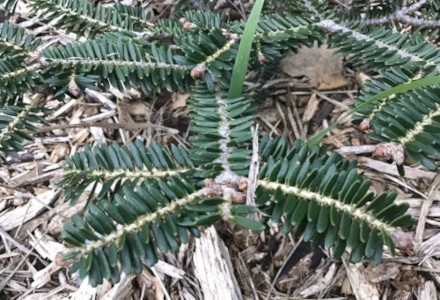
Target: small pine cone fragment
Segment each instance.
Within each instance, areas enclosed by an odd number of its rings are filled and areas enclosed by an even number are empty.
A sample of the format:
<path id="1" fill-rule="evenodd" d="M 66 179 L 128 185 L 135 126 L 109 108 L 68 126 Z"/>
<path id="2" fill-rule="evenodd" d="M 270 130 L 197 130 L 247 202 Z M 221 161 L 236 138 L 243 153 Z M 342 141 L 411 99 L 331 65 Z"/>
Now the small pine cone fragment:
<path id="1" fill-rule="evenodd" d="M 216 184 L 212 184 L 208 186 L 207 186 L 205 194 L 205 196 L 210 197 L 221 197 L 223 194 L 223 189 L 220 185 Z"/>
<path id="2" fill-rule="evenodd" d="M 206 178 L 205 180 L 204 178 L 204 182 L 205 186 L 209 187 L 210 186 L 214 183 L 214 180 L 210 178 Z"/>
<path id="3" fill-rule="evenodd" d="M 72 79 L 69 83 L 68 91 L 73 95 L 73 96 L 78 97 L 81 95 L 81 91 L 77 83 L 73 80 Z"/>
<path id="4" fill-rule="evenodd" d="M 366 131 L 370 129 L 371 129 L 370 119 L 369 121 L 369 119 L 365 119 L 361 122 L 360 126 L 359 126 L 362 131 Z"/>
<path id="5" fill-rule="evenodd" d="M 202 78 L 206 70 L 206 66 L 202 64 L 199 64 L 191 70 L 190 75 L 193 79 Z"/>
<path id="6" fill-rule="evenodd" d="M 391 237 L 394 243 L 396 248 L 401 250 L 407 254 L 410 255 L 414 255 L 414 250 L 415 252 L 414 245 L 414 238 L 413 233 L 409 232 L 406 232 L 400 229 L 396 229 L 391 235 Z"/>
<path id="7" fill-rule="evenodd" d="M 232 33 L 225 31 L 223 31 L 224 36 L 229 40 L 235 42 L 239 41 L 240 37 L 238 34 Z"/>
<path id="8" fill-rule="evenodd" d="M 72 259 L 64 259 L 63 257 L 64 253 L 62 252 L 58 252 L 55 257 L 54 262 L 57 265 L 61 267 L 65 267 L 70 265 L 76 260 Z"/>
<path id="9" fill-rule="evenodd" d="M 183 26 L 183 29 L 188 31 L 194 29 L 198 28 L 199 27 L 195 24 L 190 22 L 184 22 L 182 26 Z"/>
<path id="10" fill-rule="evenodd" d="M 55 257 L 55 260 L 54 261 L 56 265 L 61 266 L 65 266 L 66 262 L 64 261 L 62 257 L 62 253 L 57 253 Z"/>
<path id="11" fill-rule="evenodd" d="M 37 55 L 29 57 L 27 57 L 24 61 L 27 66 L 31 65 L 40 61 L 42 57 L 40 54 Z"/>
<path id="12" fill-rule="evenodd" d="M 248 184 L 247 182 L 247 178 L 243 177 L 239 177 L 237 181 L 237 186 L 240 191 L 246 191 L 247 189 Z"/>
<path id="13" fill-rule="evenodd" d="M 376 157 L 388 160 L 391 159 L 398 165 L 399 165 L 403 164 L 404 160 L 404 149 L 402 145 L 398 143 L 392 142 L 388 143 L 382 143 L 378 145 L 377 146 L 373 153 L 373 156 Z"/>
<path id="14" fill-rule="evenodd" d="M 235 191 L 233 191 L 232 194 L 232 202 L 236 204 L 245 204 L 246 200 L 246 193 Z"/>
<path id="15" fill-rule="evenodd" d="M 264 65 L 267 61 L 267 59 L 262 52 L 259 52 L 258 55 L 258 61 L 260 65 Z"/>
<path id="16" fill-rule="evenodd" d="M 25 59 L 25 62 L 27 66 L 30 66 L 36 70 L 40 70 L 45 68 L 49 66 L 49 64 L 44 57 L 40 55 L 36 55 Z"/>

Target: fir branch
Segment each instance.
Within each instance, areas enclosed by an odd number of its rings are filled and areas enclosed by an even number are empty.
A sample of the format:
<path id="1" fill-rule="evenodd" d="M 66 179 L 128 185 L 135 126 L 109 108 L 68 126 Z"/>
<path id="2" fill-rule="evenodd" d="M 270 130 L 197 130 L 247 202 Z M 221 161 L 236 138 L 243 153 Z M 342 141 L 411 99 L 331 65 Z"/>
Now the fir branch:
<path id="1" fill-rule="evenodd" d="M 22 143 L 23 139 L 31 140 L 33 137 L 25 133 L 23 127 L 30 130 L 36 131 L 36 128 L 29 123 L 34 123 L 38 121 L 42 122 L 45 121 L 34 114 L 35 109 L 43 97 L 43 94 L 36 94 L 31 98 L 31 102 L 20 108 L 11 106 L 4 109 L 0 110 L 0 150 L 8 154 L 8 153 L 24 149 Z"/>
<path id="2" fill-rule="evenodd" d="M 222 175 L 215 180 L 219 182 L 230 181 L 235 181 L 240 176 L 247 176 L 250 162 L 249 157 L 252 153 L 248 146 L 252 138 L 250 128 L 253 124 L 255 108 L 249 99 L 244 98 L 226 99 L 224 95 L 220 92 L 216 93 L 210 91 L 201 86 L 194 89 L 192 97 L 189 101 L 190 105 L 194 112 L 190 129 L 199 133 L 199 135 L 190 137 L 194 147 L 191 152 L 191 157 L 197 164 L 215 177 L 219 174 L 219 165 Z M 206 136 L 207 132 L 211 135 Z"/>
<path id="3" fill-rule="evenodd" d="M 440 21 L 434 20 L 427 20 L 416 18 L 411 17 L 406 15 L 398 14 L 397 14 L 394 19 L 395 20 L 399 21 L 406 24 L 418 27 L 425 26 L 423 27 L 435 28 L 439 28 L 440 26 Z M 379 24 L 381 23 L 377 23 L 375 24 Z"/>
<path id="4" fill-rule="evenodd" d="M 0 80 L 9 80 L 7 81 L 15 80 L 16 77 L 19 77 L 25 74 L 33 72 L 41 69 L 41 64 L 34 64 L 32 65 L 16 69 L 12 71 L 3 73 L 0 73 Z"/>
<path id="5" fill-rule="evenodd" d="M 144 12 L 143 8 L 139 7 L 135 7 L 117 4 L 116 4 L 114 8 L 118 11 L 120 15 L 129 19 L 135 21 L 144 25 L 148 27 L 154 27 L 157 25 L 153 23 L 146 20 L 145 16 L 141 17 L 138 16 L 144 14 Z"/>
<path id="6" fill-rule="evenodd" d="M 32 101 L 24 107 L 24 108 L 17 116 L 13 117 L 5 129 L 1 130 L 0 135 L 0 144 L 4 142 L 8 139 L 10 138 L 11 134 L 15 131 L 18 124 L 23 123 L 26 118 L 30 112 L 38 103 L 42 98 L 42 95 L 38 94 L 37 95 L 33 97 Z"/>
<path id="7" fill-rule="evenodd" d="M 84 0 L 36 0 L 32 2 L 33 9 L 40 12 L 41 17 L 51 20 L 59 16 L 63 16 L 65 17 L 57 21 L 57 26 L 73 28 L 82 24 L 86 24 L 89 26 L 81 26 L 82 33 L 87 29 L 94 29 L 96 34 L 96 30 L 106 30 L 124 33 L 128 35 L 135 36 L 148 39 L 153 38 L 156 34 L 151 31 L 137 31 L 134 24 L 128 22 L 127 20 L 137 21 L 139 19 L 133 16 L 128 16 L 128 12 L 123 12 L 122 16 L 118 10 L 111 8 L 105 8 L 99 4 L 95 5 Z"/>
<path id="8" fill-rule="evenodd" d="M 389 15 L 380 18 L 368 19 L 363 19 L 362 22 L 365 25 L 376 25 L 385 24 L 391 21 L 398 21 L 410 25 L 418 27 L 423 26 L 432 28 L 436 28 L 440 27 L 440 21 L 432 20 L 427 20 L 416 18 L 409 16 L 409 14 L 417 11 L 423 6 L 427 3 L 427 0 L 422 0 L 411 5 L 397 10 L 393 13 Z"/>
<path id="9" fill-rule="evenodd" d="M 369 122 L 375 118 L 375 116 L 381 112 L 389 106 L 390 103 L 391 105 L 397 96 L 396 94 L 392 94 L 378 102 L 375 108 L 372 109 L 368 112 L 364 112 L 365 116 L 364 115 L 364 120 Z M 413 76 L 400 78 L 400 81 L 395 81 L 396 76 L 392 76 L 397 72 L 402 73 L 397 70 L 391 70 L 387 72 L 381 72 L 382 78 L 387 79 L 389 83 L 391 81 L 393 86 L 405 83 L 409 83 L 419 79 L 423 76 L 422 72 L 416 72 Z M 373 89 L 379 88 L 375 84 L 382 86 L 382 82 L 372 80 L 366 84 L 366 91 L 369 96 L 368 88 Z M 373 94 L 377 94 L 377 91 L 374 91 Z M 369 125 L 365 129 L 369 129 Z M 366 97 L 363 95 L 362 99 Z M 356 98 L 357 101 L 360 98 Z"/>
<path id="10" fill-rule="evenodd" d="M 0 37 L 0 49 L 7 49 L 7 48 L 11 49 L 15 52 L 19 52 L 24 55 L 24 56 L 29 57 L 33 56 L 34 52 L 27 49 L 26 49 L 22 46 L 17 45 L 11 42 L 8 42 L 7 40 Z M 2 50 L 2 52 L 5 52 L 5 50 Z"/>
<path id="11" fill-rule="evenodd" d="M 291 27 L 287 27 L 283 29 L 279 29 L 265 30 L 260 27 L 258 27 L 257 31 L 254 36 L 254 41 L 258 40 L 261 42 L 267 42 L 266 38 L 267 39 L 272 40 L 284 40 L 292 38 L 295 34 L 306 30 L 310 30 L 310 24 L 305 25 L 303 24 L 298 26 L 298 24 L 292 24 Z M 262 19 L 262 22 L 270 22 L 270 19 Z M 273 18 L 277 19 L 277 14 Z M 288 22 L 293 20 L 287 20 Z"/>
<path id="12" fill-rule="evenodd" d="M 193 202 L 206 194 L 206 189 L 202 189 L 179 199 L 175 200 L 151 213 L 139 216 L 136 221 L 117 229 L 112 233 L 101 237 L 95 241 L 90 241 L 89 243 L 82 246 L 69 249 L 69 251 L 64 254 L 65 257 L 74 256 L 83 256 L 94 250 L 102 248 L 110 243 L 119 241 L 124 236 L 132 234 L 141 230 L 143 226 L 150 225 L 160 219 L 167 215 L 175 213 L 180 208 L 192 204 Z"/>
<path id="13" fill-rule="evenodd" d="M 212 54 L 208 56 L 207 56 L 205 60 L 198 64 L 192 69 L 190 74 L 193 78 L 197 78 L 202 76 L 206 70 L 209 65 L 214 61 L 221 55 L 224 53 L 229 51 L 232 45 L 234 45 L 236 41 L 236 39 L 231 39 L 221 48 Z"/>
<path id="14" fill-rule="evenodd" d="M 368 42 L 372 42 L 381 48 L 387 48 L 395 51 L 402 57 L 409 58 L 411 61 L 416 62 L 424 61 L 424 59 L 415 54 L 409 53 L 392 45 L 387 44 L 383 42 L 370 37 L 357 31 L 352 30 L 349 28 L 341 24 L 339 24 L 332 20 L 328 19 L 317 22 L 317 26 L 321 27 L 330 32 L 340 32 L 344 33 L 349 34 L 359 41 Z"/>
<path id="15" fill-rule="evenodd" d="M 330 207 L 335 207 L 341 214 L 345 213 L 354 219 L 356 219 L 360 222 L 364 222 L 368 224 L 371 229 L 376 229 L 381 232 L 385 232 L 389 235 L 396 229 L 388 223 L 380 220 L 370 213 L 361 208 L 356 208 L 356 206 L 342 202 L 336 199 L 313 192 L 306 189 L 293 186 L 289 186 L 281 183 L 273 182 L 269 182 L 265 180 L 259 180 L 258 185 L 264 189 L 275 190 L 279 189 L 286 194 L 291 194 L 301 199 L 305 199 L 309 201 L 315 201 L 319 203 L 319 205 L 324 205 Z"/>
<path id="16" fill-rule="evenodd" d="M 39 54 L 34 50 L 39 46 L 41 41 L 39 38 L 35 38 L 32 34 L 27 34 L 23 28 L 18 28 L 11 25 L 8 21 L 4 21 L 6 22 L 0 23 L 0 55 L 4 58 L 8 58 L 6 57 L 17 59 L 22 58 L 26 58 L 30 59 L 34 58 Z"/>
<path id="17" fill-rule="evenodd" d="M 35 86 L 43 81 L 43 79 L 40 70 L 44 66 L 40 63 L 33 64 L 29 66 L 24 66 L 24 63 L 20 59 L 10 58 L 5 59 L 0 59 L 0 99 L 14 99 L 18 96 L 21 96 L 23 93 L 31 91 Z"/>
<path id="18" fill-rule="evenodd" d="M 107 88 L 114 86 L 121 90 L 138 87 L 145 93 L 154 90 L 160 91 L 164 88 L 171 90 L 183 90 L 189 83 L 191 79 L 188 75 L 190 67 L 175 62 L 175 54 L 171 49 L 164 47 L 157 47 L 152 44 L 142 46 L 122 39 L 115 40 L 99 39 L 80 44 L 69 44 L 50 49 L 43 49 L 41 61 L 48 65 L 48 71 L 55 75 L 48 79 L 48 83 L 55 88 L 59 89 L 58 94 L 64 93 L 70 84 L 79 93 L 87 88 L 96 90 L 96 85 L 102 84 Z"/>
<path id="19" fill-rule="evenodd" d="M 142 183 L 147 180 L 154 181 L 158 181 L 165 178 L 178 177 L 188 173 L 194 170 L 192 163 L 183 148 L 172 145 L 171 149 L 172 154 L 162 147 L 155 143 L 150 147 L 146 147 L 139 139 L 125 147 L 121 147 L 115 143 L 109 146 L 105 145 L 98 147 L 91 148 L 86 146 L 83 151 L 65 159 L 67 164 L 63 178 L 59 184 L 62 185 L 68 184 L 71 188 L 66 188 L 65 195 L 73 204 L 77 201 L 82 193 L 89 185 L 93 185 L 95 190 L 97 184 L 100 182 L 105 186 L 101 189 L 98 200 L 105 198 L 110 190 L 113 183 L 118 182 L 122 183 L 127 181 Z M 94 196 L 92 192 L 90 197 Z"/>
<path id="20" fill-rule="evenodd" d="M 423 118 L 421 121 L 416 123 L 413 129 L 407 131 L 405 136 L 401 137 L 397 139 L 401 144 L 405 146 L 406 144 L 411 142 L 414 141 L 417 136 L 425 131 L 426 127 L 436 123 L 435 118 L 439 117 L 440 115 L 440 105 L 436 104 L 436 109 L 432 110 L 429 114 L 423 116 Z"/>
<path id="21" fill-rule="evenodd" d="M 364 43 L 370 47 L 372 43 L 379 49 L 386 49 L 390 51 L 394 51 L 397 55 L 408 60 L 413 63 L 418 64 L 422 63 L 426 67 L 434 67 L 438 73 L 440 71 L 440 67 L 437 60 L 437 56 L 433 55 L 422 55 L 416 52 L 413 53 L 402 47 L 399 48 L 392 43 L 388 43 L 376 38 L 367 35 L 355 30 L 353 30 L 341 24 L 339 24 L 332 20 L 327 19 L 320 21 L 316 25 L 332 33 L 339 32 L 344 34 L 348 34 L 356 40 Z"/>

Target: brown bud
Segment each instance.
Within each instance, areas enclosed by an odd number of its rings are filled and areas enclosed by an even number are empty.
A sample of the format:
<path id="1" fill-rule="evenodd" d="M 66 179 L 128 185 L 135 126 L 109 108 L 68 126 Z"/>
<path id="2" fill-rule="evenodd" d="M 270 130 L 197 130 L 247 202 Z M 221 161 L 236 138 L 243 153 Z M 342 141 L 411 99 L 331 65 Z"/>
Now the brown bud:
<path id="1" fill-rule="evenodd" d="M 24 61 L 27 66 L 31 65 L 41 60 L 41 58 L 42 58 L 40 54 L 36 55 L 30 57 L 27 57 Z"/>
<path id="2" fill-rule="evenodd" d="M 223 190 L 221 186 L 216 184 L 211 184 L 206 190 L 206 191 L 205 195 L 209 197 L 218 197 L 223 195 Z"/>
<path id="3" fill-rule="evenodd" d="M 258 61 L 260 65 L 264 65 L 267 61 L 267 58 L 264 56 L 262 52 L 259 52 L 258 55 Z"/>
<path id="4" fill-rule="evenodd" d="M 362 131 L 366 131 L 370 129 L 371 128 L 370 121 L 369 119 L 365 119 L 361 122 L 360 127 L 360 128 Z"/>
<path id="5" fill-rule="evenodd" d="M 247 189 L 248 184 L 247 183 L 247 179 L 243 177 L 240 177 L 238 180 L 237 186 L 238 184 L 238 189 L 241 191 L 246 191 Z"/>
<path id="6" fill-rule="evenodd" d="M 246 201 L 246 194 L 242 192 L 234 191 L 232 193 L 232 202 L 238 204 L 244 204 Z"/>
<path id="7" fill-rule="evenodd" d="M 56 265 L 63 267 L 68 265 L 69 264 L 68 261 L 63 259 L 63 254 L 64 253 L 60 252 L 56 254 L 54 261 Z"/>
<path id="8" fill-rule="evenodd" d="M 25 61 L 26 65 L 31 66 L 34 70 L 38 70 L 43 69 L 49 66 L 49 64 L 46 60 L 45 58 L 40 55 L 36 55 L 25 59 Z"/>
<path id="9" fill-rule="evenodd" d="M 240 40 L 240 36 L 238 34 L 227 32 L 224 33 L 225 36 L 228 40 L 236 42 Z"/>
<path id="10" fill-rule="evenodd" d="M 184 22 L 183 25 L 184 30 L 190 30 L 194 29 L 198 27 L 196 24 L 189 22 Z"/>
<path id="11" fill-rule="evenodd" d="M 201 64 L 199 64 L 191 70 L 190 75 L 193 79 L 201 78 L 204 74 L 206 70 L 206 69 L 205 65 Z"/>
<path id="12" fill-rule="evenodd" d="M 208 178 L 204 179 L 204 181 L 205 186 L 207 186 L 207 187 L 212 185 L 214 181 L 212 180 L 214 179 Z"/>
<path id="13" fill-rule="evenodd" d="M 72 79 L 69 83 L 68 91 L 74 96 L 77 97 L 81 95 L 81 92 L 79 87 L 75 81 L 73 80 Z"/>
<path id="14" fill-rule="evenodd" d="M 373 153 L 373 156 L 387 160 L 391 159 L 398 165 L 399 165 L 403 164 L 404 160 L 404 149 L 402 145 L 397 143 L 391 142 L 389 143 L 382 143 L 377 145 Z"/>
<path id="15" fill-rule="evenodd" d="M 396 230 L 392 232 L 391 236 L 396 248 L 397 248 L 409 255 L 414 255 L 414 240 L 413 233 L 411 232 L 404 232 L 404 231 L 400 229 L 396 229 Z"/>
<path id="16" fill-rule="evenodd" d="M 386 145 L 384 144 L 378 144 L 373 152 L 373 157 L 375 157 L 389 159 L 388 154 L 388 149 Z"/>

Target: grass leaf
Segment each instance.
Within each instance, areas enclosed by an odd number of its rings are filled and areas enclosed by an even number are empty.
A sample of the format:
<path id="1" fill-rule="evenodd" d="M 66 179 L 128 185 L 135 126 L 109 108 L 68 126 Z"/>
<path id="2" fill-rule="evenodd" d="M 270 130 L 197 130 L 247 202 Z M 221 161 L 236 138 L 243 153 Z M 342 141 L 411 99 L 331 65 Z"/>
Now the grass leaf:
<path id="1" fill-rule="evenodd" d="M 230 99 L 239 97 L 242 95 L 244 82 L 247 71 L 248 64 L 253 41 L 258 22 L 262 9 L 265 0 L 257 0 L 254 5 L 249 18 L 247 22 L 240 42 L 237 56 L 234 65 L 228 96 Z"/>

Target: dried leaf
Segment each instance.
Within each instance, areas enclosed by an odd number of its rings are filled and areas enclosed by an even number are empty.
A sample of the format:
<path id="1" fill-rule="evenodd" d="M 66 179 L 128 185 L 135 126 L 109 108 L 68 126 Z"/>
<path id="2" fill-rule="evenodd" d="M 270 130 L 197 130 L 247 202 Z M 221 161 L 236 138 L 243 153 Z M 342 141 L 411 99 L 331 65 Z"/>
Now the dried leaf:
<path id="1" fill-rule="evenodd" d="M 309 84 L 313 87 L 316 87 L 321 90 L 326 90 L 339 88 L 348 85 L 348 80 L 341 75 L 343 69 L 342 56 L 333 55 L 336 50 L 326 48 L 326 45 L 319 47 L 315 45 L 313 48 L 302 47 L 297 54 L 290 52 L 280 61 L 281 70 L 285 73 L 292 77 L 307 76 L 310 80 Z"/>

